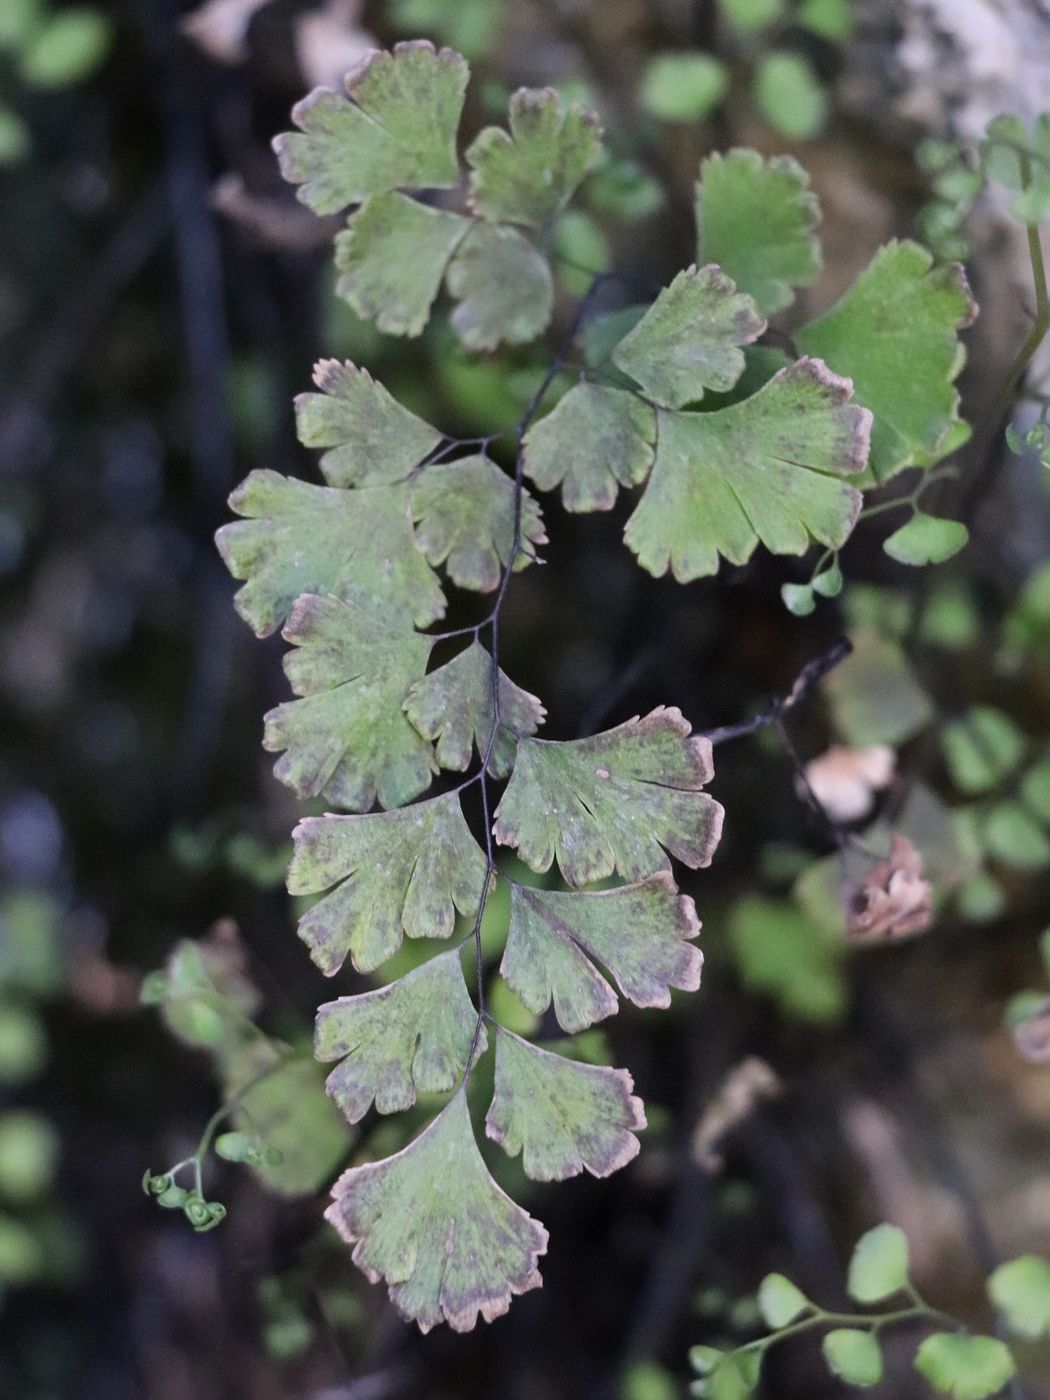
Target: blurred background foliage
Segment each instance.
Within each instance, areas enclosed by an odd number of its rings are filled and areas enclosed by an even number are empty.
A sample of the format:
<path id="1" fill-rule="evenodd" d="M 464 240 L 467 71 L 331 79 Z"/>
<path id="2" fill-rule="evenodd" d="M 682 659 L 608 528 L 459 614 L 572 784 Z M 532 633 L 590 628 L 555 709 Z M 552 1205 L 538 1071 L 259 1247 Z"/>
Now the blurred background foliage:
<path id="1" fill-rule="evenodd" d="M 186 1400 L 193 1398 L 660 1400 L 682 1393 L 687 1346 L 755 1336 L 757 1280 L 777 1268 L 833 1307 L 853 1239 L 878 1217 L 905 1227 L 922 1291 L 983 1326 L 982 1276 L 1001 1256 L 1050 1250 L 1050 1000 L 1037 936 L 1050 920 L 1050 477 L 1040 461 L 1043 364 L 1014 410 L 1010 452 L 988 413 L 1029 314 L 1023 239 L 1004 204 L 942 179 L 927 142 L 975 138 L 998 110 L 1034 117 L 1050 76 L 1050 19 L 1037 0 L 958 6 L 926 0 L 226 0 L 182 8 L 175 0 L 1 0 L 0 12 L 0 699 L 0 1334 L 0 1393 L 22 1400 Z M 568 293 L 608 266 L 657 286 L 692 258 L 692 184 L 702 155 L 740 143 L 801 158 L 824 205 L 825 273 L 792 314 L 798 320 L 827 308 L 888 237 L 925 231 L 941 252 L 960 254 L 959 204 L 981 318 L 970 338 L 963 407 L 978 430 L 938 495 L 970 528 L 972 545 L 945 568 L 909 571 L 881 551 L 893 515 L 866 524 L 844 552 L 845 593 L 802 619 L 784 612 L 779 587 L 809 574 L 768 556 L 686 589 L 642 574 L 621 544 L 623 509 L 579 519 L 548 499 L 549 565 L 517 580 L 504 625 L 508 670 L 549 704 L 551 735 L 572 737 L 674 698 L 698 729 L 745 719 L 845 631 L 856 651 L 789 723 L 800 759 L 879 748 L 878 776 L 865 785 L 855 763 L 807 770 L 823 801 L 881 854 L 897 831 L 922 851 L 938 911 L 931 933 L 886 949 L 846 944 L 836 843 L 797 792 L 797 769 L 772 732 L 720 748 L 715 793 L 730 813 L 714 869 L 687 883 L 704 919 L 705 988 L 661 1018 L 630 1013 L 587 1045 L 596 1062 L 631 1063 L 650 1112 L 641 1158 L 609 1183 L 578 1181 L 549 1194 L 500 1158 L 503 1182 L 552 1228 L 543 1288 L 475 1336 L 419 1335 L 400 1324 L 321 1221 L 324 1187 L 347 1156 L 395 1151 L 425 1118 L 427 1107 L 350 1132 L 325 1098 L 309 1054 L 310 1016 L 327 989 L 297 942 L 283 878 L 295 808 L 259 748 L 262 712 L 285 696 L 278 639 L 260 647 L 237 619 L 212 540 L 230 488 L 255 466 L 313 476 L 295 440 L 290 403 L 322 353 L 366 363 L 403 402 L 454 433 L 490 432 L 515 423 L 550 358 L 539 346 L 491 357 L 466 354 L 437 319 L 418 341 L 385 338 L 333 296 L 332 221 L 314 219 L 280 183 L 268 142 L 308 87 L 335 83 L 367 48 L 422 34 L 463 50 L 476 73 L 466 135 L 497 116 L 515 86 L 551 84 L 602 113 L 609 154 L 555 234 Z M 192 1154 L 214 1110 L 276 1054 L 282 1070 L 245 1096 L 227 1127 L 280 1148 L 253 1169 L 208 1157 L 205 1183 L 229 1210 L 222 1228 L 200 1236 L 138 1190 L 143 1171 Z M 766 1393 L 785 1399 L 842 1395 L 805 1343 L 771 1357 Z M 726 1076 L 755 1057 L 765 1066 L 726 1133 Z M 507 911 L 492 901 L 485 946 L 498 951 Z M 1050 1355 L 1031 1348 L 1032 1386 L 1050 1387 Z M 923 1394 L 904 1366 L 881 1395 Z"/>

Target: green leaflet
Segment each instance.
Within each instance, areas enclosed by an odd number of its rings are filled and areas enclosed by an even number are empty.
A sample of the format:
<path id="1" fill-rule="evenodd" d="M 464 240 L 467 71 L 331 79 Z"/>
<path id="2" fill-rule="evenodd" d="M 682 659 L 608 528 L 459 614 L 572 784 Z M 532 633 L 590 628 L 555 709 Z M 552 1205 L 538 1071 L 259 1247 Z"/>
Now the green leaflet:
<path id="1" fill-rule="evenodd" d="M 495 814 L 494 832 L 500 844 L 514 846 L 525 863 L 538 873 L 548 870 L 556 857 L 565 881 L 577 887 L 617 873 L 627 880 L 638 880 L 670 868 L 664 848 L 694 870 L 709 863 L 721 832 L 722 807 L 701 790 L 713 774 L 710 744 L 701 736 L 689 737 L 690 727 L 678 709 L 660 707 L 642 719 L 634 718 L 616 728 L 587 738 L 557 743 L 524 737 L 519 743 L 514 772 Z"/>
<path id="2" fill-rule="evenodd" d="M 936 1389 L 960 1400 L 984 1400 L 1002 1389 L 1015 1373 L 1016 1368 L 1010 1352 L 1002 1342 L 990 1337 L 952 1334 L 941 1332 L 928 1337 L 921 1343 L 915 1358 L 915 1369 Z"/>
<path id="3" fill-rule="evenodd" d="M 364 994 L 339 998 L 318 1008 L 315 1033 L 315 1054 L 322 1062 L 342 1061 L 327 1079 L 326 1089 L 352 1124 L 360 1121 L 374 1102 L 379 1113 L 388 1114 L 406 1109 L 415 1104 L 417 1092 L 442 1092 L 454 1088 L 465 1071 L 478 1016 L 465 987 L 458 949 L 453 949 L 432 959 L 392 984 Z M 479 1055 L 487 1047 L 483 1028 L 476 1047 Z"/>
<path id="4" fill-rule="evenodd" d="M 992 790 L 1021 762 L 1026 746 L 1025 736 L 1008 714 L 993 706 L 979 705 L 970 708 L 964 717 L 948 722 L 941 731 L 941 743 L 946 765 L 953 782 L 960 791 L 975 794 Z"/>
<path id="5" fill-rule="evenodd" d="M 787 308 L 795 299 L 795 288 L 812 286 L 822 269 L 822 256 L 816 229 L 821 219 L 818 197 L 810 191 L 808 174 L 790 155 L 763 160 L 757 151 L 736 148 L 723 155 L 714 153 L 703 161 L 696 190 L 696 214 L 698 237 L 698 261 L 717 264 L 736 284 L 738 291 L 750 294 L 766 316 Z"/>
<path id="6" fill-rule="evenodd" d="M 275 137 L 274 144 L 283 178 L 299 186 L 297 197 L 317 214 L 333 213 L 370 195 L 400 188 L 452 188 L 459 178 L 455 142 L 469 70 L 461 56 L 446 48 L 437 53 L 427 40 L 397 44 L 391 52 L 373 51 L 346 77 L 346 97 L 325 88 L 316 89 L 293 108 L 292 118 L 300 130 Z"/>
<path id="7" fill-rule="evenodd" d="M 998 1310 L 1002 1313 L 1011 1332 L 1019 1337 L 1034 1338 L 1050 1335 L 1050 1263 L 1036 1256 L 1027 1254 L 999 1266 L 989 1276 L 987 1286 L 990 1299 Z"/>
<path id="8" fill-rule="evenodd" d="M 304 698 L 279 705 L 265 716 L 264 747 L 271 752 L 285 751 L 275 766 L 275 775 L 303 797 L 324 795 L 333 803 L 349 811 L 366 811 L 377 798 L 384 807 L 398 807 L 425 790 L 437 769 L 431 748 L 403 714 L 402 705 L 409 686 L 423 676 L 432 643 L 401 624 L 391 623 L 338 598 L 307 595 L 298 600 L 282 636 L 298 649 L 286 654 L 284 665 L 295 692 Z"/>
<path id="9" fill-rule="evenodd" d="M 295 401 L 298 438 L 308 448 L 327 448 L 320 460 L 321 470 L 330 487 L 370 486 L 401 481 L 441 443 L 443 435 L 398 403 L 380 383 L 352 363 L 328 359 L 317 362 L 312 377 L 320 392 L 299 394 Z"/>
<path id="10" fill-rule="evenodd" d="M 907 741 L 931 722 L 935 714 L 933 703 L 916 678 L 904 653 L 898 643 L 866 628 L 853 635 L 854 648 L 852 654 L 826 678 L 824 688 L 829 699 L 837 731 L 849 744 L 860 746 L 875 744 L 898 745 Z"/>
<path id="11" fill-rule="evenodd" d="M 525 439 L 525 471 L 540 490 L 549 491 L 561 484 L 564 508 L 574 512 L 612 509 L 620 486 L 635 486 L 645 479 L 653 460 L 656 425 L 655 411 L 635 394 L 618 389 L 582 383 L 570 390 L 552 411 L 531 428 Z"/>
<path id="12" fill-rule="evenodd" d="M 548 260 L 515 228 L 479 222 L 465 236 L 449 266 L 446 282 L 450 293 L 459 303 L 451 317 L 453 327 L 466 348 L 474 350 L 493 350 L 502 342 L 518 345 L 535 339 L 549 324 L 553 303 L 553 283 Z"/>
<path id="13" fill-rule="evenodd" d="M 705 390 L 730 391 L 743 371 L 745 363 L 742 347 L 756 340 L 767 327 L 751 297 L 737 291 L 734 282 L 714 265 L 693 267 L 679 273 L 671 284 L 662 290 L 650 309 L 619 344 L 613 354 L 614 364 L 638 383 L 649 398 L 663 407 L 677 408 L 702 399 Z"/>
<path id="14" fill-rule="evenodd" d="M 602 132 L 596 115 L 574 106 L 565 111 L 556 92 L 551 89 L 534 90 L 521 88 L 511 96 L 509 107 L 510 134 L 497 126 L 483 129 L 466 153 L 471 167 L 471 206 L 486 220 L 541 227 L 565 205 L 600 154 Z"/>
<path id="15" fill-rule="evenodd" d="M 512 1156 L 521 1153 L 525 1174 L 539 1181 L 564 1180 L 585 1170 L 597 1177 L 606 1177 L 636 1157 L 640 1145 L 634 1133 L 646 1126 L 642 1101 L 633 1095 L 633 1081 L 628 1071 L 583 1064 L 535 1046 L 500 1027 L 496 1041 L 495 1091 L 486 1120 L 486 1133 Z"/>
<path id="16" fill-rule="evenodd" d="M 819 134 L 826 121 L 829 105 L 827 92 L 820 77 L 808 60 L 799 53 L 775 50 L 762 56 L 755 70 L 753 93 L 756 108 L 775 130 L 785 137 L 795 140 L 808 140 Z"/>
<path id="17" fill-rule="evenodd" d="M 536 1261 L 546 1251 L 547 1233 L 498 1187 L 487 1171 L 474 1137 L 463 1088 L 413 1143 L 392 1157 L 350 1169 L 337 1181 L 326 1217 L 349 1243 L 356 1243 L 353 1258 L 372 1282 L 387 1281 L 394 1306 L 404 1318 L 416 1321 L 423 1333 L 445 1320 L 456 1332 L 473 1329 L 479 1314 L 488 1322 L 506 1312 L 513 1297 L 541 1284 Z"/>
<path id="18" fill-rule="evenodd" d="M 770 1329 L 776 1331 L 790 1324 L 812 1307 L 808 1299 L 792 1281 L 780 1273 L 773 1273 L 766 1276 L 760 1284 L 757 1301 L 761 1315 Z"/>
<path id="19" fill-rule="evenodd" d="M 490 591 L 496 588 L 510 559 L 514 530 L 514 481 L 487 456 L 477 455 L 425 467 L 411 491 L 411 509 L 418 546 L 432 565 L 443 565 L 452 581 L 464 589 Z M 538 504 L 526 491 L 521 500 L 521 536 L 523 549 L 513 561 L 516 570 L 527 566 L 532 556 L 531 546 L 543 545 L 547 540 Z"/>
<path id="20" fill-rule="evenodd" d="M 500 972 L 528 1009 L 541 1015 L 553 1001 L 558 1024 L 573 1034 L 618 1011 L 617 996 L 590 959 L 600 961 L 609 971 L 623 995 L 640 1007 L 668 1007 L 671 987 L 694 992 L 699 985 L 702 956 L 692 942 L 700 929 L 692 899 L 678 894 L 669 873 L 662 872 L 642 882 L 599 892 L 553 892 L 512 885 L 509 935 Z"/>
<path id="21" fill-rule="evenodd" d="M 870 412 L 849 403 L 850 383 L 830 373 L 820 361 L 804 359 L 779 372 L 749 400 L 709 413 L 659 413 L 656 457 L 648 485 L 624 532 L 626 541 L 645 569 L 658 577 L 669 569 L 680 583 L 717 572 L 719 555 L 736 564 L 745 564 L 760 541 L 774 554 L 803 554 L 813 540 L 835 549 L 850 533 L 861 504 L 860 492 L 844 478 L 862 471 L 867 459 Z"/>
<path id="22" fill-rule="evenodd" d="M 959 521 L 929 516 L 917 510 L 913 517 L 884 541 L 883 550 L 898 562 L 914 566 L 943 562 L 964 548 L 969 539 L 967 527 Z"/>
<path id="23" fill-rule="evenodd" d="M 637 94 L 638 105 L 645 112 L 658 119 L 670 122 L 693 123 L 704 121 L 722 101 L 730 88 L 730 73 L 727 65 L 710 54 L 699 50 L 672 50 L 652 55 L 643 68 Z"/>
<path id="24" fill-rule="evenodd" d="M 356 816 L 330 816 L 303 819 L 293 833 L 295 849 L 288 875 L 288 890 L 295 895 L 333 891 L 310 908 L 301 918 L 298 931 L 321 970 L 330 976 L 339 970 L 348 952 L 357 971 L 372 971 L 398 950 L 404 933 L 411 938 L 448 938 L 454 929 L 456 909 L 467 918 L 476 915 L 485 881 L 486 862 L 463 817 L 458 795 L 451 793 L 393 811 Z"/>
<path id="25" fill-rule="evenodd" d="M 390 192 L 371 196 L 350 219 L 347 230 L 336 237 L 336 266 L 341 274 L 336 290 L 362 318 L 373 320 L 380 331 L 395 335 L 418 336 L 426 326 L 450 259 L 471 225 L 468 219 L 432 208 L 399 193 Z"/>
<path id="26" fill-rule="evenodd" d="M 315 1194 L 344 1163 L 354 1136 L 324 1092 L 322 1068 L 311 1058 L 285 1052 L 281 1065 L 246 1092 L 232 1121 L 253 1140 L 259 1139 L 279 1157 L 279 1161 L 259 1161 L 252 1168 L 269 1190 L 288 1196 Z M 278 1053 L 272 1041 L 248 1046 L 224 1077 L 225 1093 L 231 1097 L 275 1059 Z"/>
<path id="27" fill-rule="evenodd" d="M 953 385 L 964 361 L 958 333 L 973 321 L 976 311 L 962 268 L 956 264 L 934 266 L 931 253 L 916 243 L 893 241 L 882 247 L 846 294 L 826 315 L 795 333 L 795 341 L 805 353 L 823 358 L 835 373 L 851 377 L 857 401 L 873 411 L 870 469 L 876 481 L 881 483 L 906 466 L 933 458 L 958 419 L 958 395 Z"/>
<path id="28" fill-rule="evenodd" d="M 823 1353 L 831 1373 L 852 1385 L 864 1387 L 875 1385 L 882 1379 L 883 1371 L 882 1356 L 877 1336 L 869 1332 L 854 1328 L 838 1328 L 829 1332 L 825 1337 L 822 1344 Z"/>
<path id="29" fill-rule="evenodd" d="M 491 657 L 477 639 L 465 650 L 412 686 L 403 706 L 409 718 L 424 737 L 437 741 L 436 757 L 443 768 L 461 771 L 468 769 L 473 746 L 481 758 L 486 752 L 493 724 Z M 513 766 L 518 736 L 534 734 L 547 713 L 538 698 L 518 687 L 500 669 L 499 674 L 500 722 L 489 762 L 489 771 L 496 777 L 507 777 Z"/>
<path id="30" fill-rule="evenodd" d="M 364 601 L 377 610 L 406 612 L 419 627 L 442 617 L 446 605 L 438 580 L 417 547 L 408 514 L 408 487 L 387 485 L 351 491 L 316 486 L 266 470 L 253 471 L 230 497 L 230 507 L 246 519 L 222 526 L 215 537 L 223 559 L 234 578 L 247 580 L 234 599 L 237 610 L 259 636 L 268 636 L 284 623 L 296 599 L 305 594 L 327 594 Z"/>
<path id="31" fill-rule="evenodd" d="M 862 1304 L 873 1304 L 890 1297 L 907 1286 L 909 1275 L 909 1255 L 907 1238 L 901 1229 L 882 1223 L 865 1233 L 855 1247 L 848 1269 L 847 1290 L 851 1298 Z"/>

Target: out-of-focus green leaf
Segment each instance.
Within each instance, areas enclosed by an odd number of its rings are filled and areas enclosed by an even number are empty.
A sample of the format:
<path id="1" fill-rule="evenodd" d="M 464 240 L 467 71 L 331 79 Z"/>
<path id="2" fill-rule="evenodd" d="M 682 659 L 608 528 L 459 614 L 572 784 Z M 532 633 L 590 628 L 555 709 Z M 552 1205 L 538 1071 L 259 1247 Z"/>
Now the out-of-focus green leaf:
<path id="1" fill-rule="evenodd" d="M 23 78 L 32 87 L 50 89 L 66 87 L 88 78 L 105 59 L 112 42 L 112 25 L 101 11 L 84 6 L 60 9 L 31 30 L 23 39 L 19 55 L 19 64 Z"/>
<path id="2" fill-rule="evenodd" d="M 1010 802 L 1002 802 L 995 805 L 988 814 L 983 827 L 983 840 L 988 853 L 1005 865 L 1025 871 L 1038 871 L 1050 866 L 1050 839 L 1036 820 L 1020 805 Z"/>
<path id="3" fill-rule="evenodd" d="M 988 1277 L 988 1293 L 993 1304 L 1002 1313 L 1011 1332 L 1017 1336 L 1032 1338 L 1050 1335 L 1050 1263 L 1036 1256 L 1026 1255 L 999 1266 Z"/>
<path id="4" fill-rule="evenodd" d="M 31 144 L 31 135 L 28 127 L 21 117 L 13 110 L 5 106 L 0 106 L 0 167 L 14 165 L 20 162 L 28 155 Z"/>
<path id="5" fill-rule="evenodd" d="M 705 52 L 675 51 L 656 55 L 650 58 L 643 72 L 638 94 L 638 102 L 643 110 L 664 121 L 687 123 L 702 121 L 720 104 L 729 89 L 729 72 L 722 62 Z"/>
<path id="6" fill-rule="evenodd" d="M 718 0 L 718 7 L 727 20 L 737 28 L 746 32 L 751 32 L 765 27 L 782 18 L 785 12 L 785 0 Z"/>
<path id="7" fill-rule="evenodd" d="M 901 1229 L 887 1224 L 881 1224 L 868 1231 L 857 1243 L 850 1261 L 847 1279 L 847 1290 L 851 1298 L 862 1304 L 878 1303 L 902 1290 L 908 1282 L 909 1258 L 907 1238 Z"/>
<path id="8" fill-rule="evenodd" d="M 841 42 L 849 38 L 853 25 L 853 9 L 852 0 L 803 0 L 796 19 L 799 24 L 813 33 L 830 42 Z"/>
<path id="9" fill-rule="evenodd" d="M 876 1336 L 871 1332 L 848 1328 L 833 1329 L 826 1335 L 822 1344 L 823 1353 L 829 1368 L 834 1375 L 852 1385 L 866 1387 L 877 1384 L 882 1378 L 883 1371 L 881 1351 Z"/>
<path id="10" fill-rule="evenodd" d="M 731 944 L 738 972 L 746 988 L 773 997 L 787 1015 L 817 1024 L 833 1023 L 842 1017 L 846 1006 L 846 987 L 842 967 L 844 944 L 840 938 L 833 942 L 791 903 L 748 897 L 736 903 L 730 926 Z"/>
<path id="11" fill-rule="evenodd" d="M 786 52 L 771 52 L 759 62 L 754 81 L 754 94 L 756 106 L 767 122 L 783 136 L 797 140 L 807 140 L 816 136 L 823 128 L 828 113 L 828 96 L 818 76 L 808 61 L 801 54 Z"/>
<path id="12" fill-rule="evenodd" d="M 1015 1364 L 1007 1347 L 995 1338 L 937 1332 L 922 1342 L 916 1355 L 915 1366 L 924 1379 L 938 1390 L 961 1400 L 983 1400 L 1001 1390 L 1016 1372 Z"/>
<path id="13" fill-rule="evenodd" d="M 773 1273 L 766 1276 L 759 1286 L 758 1303 L 763 1319 L 772 1330 L 776 1331 L 792 1323 L 811 1306 L 808 1299 L 792 1281 L 780 1273 Z"/>
<path id="14" fill-rule="evenodd" d="M 830 674 L 824 683 L 838 732 L 848 742 L 858 746 L 882 743 L 897 746 L 915 735 L 934 718 L 934 709 L 931 701 L 914 677 L 903 652 L 897 644 L 868 631 L 853 636 L 854 652 Z"/>
<path id="15" fill-rule="evenodd" d="M 918 510 L 910 520 L 886 539 L 883 546 L 885 552 L 900 563 L 915 566 L 940 563 L 952 557 L 965 547 L 969 538 L 968 530 L 962 522 L 932 517 Z"/>
<path id="16" fill-rule="evenodd" d="M 252 1046 L 229 1070 L 226 1085 L 228 1096 L 244 1090 L 232 1120 L 240 1131 L 260 1139 L 269 1152 L 252 1169 L 271 1191 L 288 1196 L 311 1194 L 332 1176 L 345 1158 L 352 1140 L 352 1133 L 338 1108 L 324 1093 L 324 1069 L 310 1058 L 281 1051 L 268 1042 Z M 249 1090 L 243 1087 L 271 1063 L 276 1067 Z"/>
<path id="17" fill-rule="evenodd" d="M 1003 711 L 991 706 L 982 705 L 971 708 L 965 716 L 944 726 L 941 739 L 945 760 L 954 783 L 959 790 L 969 794 L 982 793 L 995 787 L 1019 764 L 1025 749 L 1024 736 L 1010 717 Z"/>

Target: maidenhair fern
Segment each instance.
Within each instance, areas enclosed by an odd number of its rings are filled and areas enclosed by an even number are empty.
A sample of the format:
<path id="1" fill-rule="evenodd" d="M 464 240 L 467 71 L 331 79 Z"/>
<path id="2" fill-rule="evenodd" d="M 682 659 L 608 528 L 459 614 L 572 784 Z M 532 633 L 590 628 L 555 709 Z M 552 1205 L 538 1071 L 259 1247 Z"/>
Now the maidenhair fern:
<path id="1" fill-rule="evenodd" d="M 545 709 L 499 667 L 502 610 L 515 572 L 536 560 L 547 536 L 527 479 L 574 511 L 609 510 L 621 489 L 641 488 L 624 536 L 644 569 L 686 582 L 748 560 L 760 542 L 776 554 L 803 555 L 815 541 L 826 550 L 814 588 L 833 593 L 837 555 L 859 516 L 862 489 L 910 466 L 929 466 L 957 440 L 958 331 L 972 315 L 963 275 L 909 242 L 888 245 L 830 313 L 795 333 L 801 359 L 760 343 L 768 322 L 819 274 L 818 204 L 796 162 L 737 151 L 704 161 L 697 192 L 698 258 L 651 302 L 598 318 L 587 294 L 515 434 L 512 476 L 489 454 L 497 438 L 465 442 L 424 423 L 356 365 L 322 361 L 296 407 L 301 442 L 318 450 L 325 487 L 255 471 L 230 499 L 239 520 L 218 532 L 222 556 L 242 586 L 235 605 L 260 637 L 282 628 L 292 698 L 266 716 L 265 739 L 282 782 L 341 811 L 299 824 L 288 888 L 316 898 L 298 930 L 323 973 L 375 971 L 409 938 L 437 940 L 436 954 L 394 982 L 320 1007 L 315 1052 L 333 1066 L 327 1090 L 349 1120 L 411 1108 L 420 1093 L 451 1095 L 427 1128 L 397 1155 L 349 1168 L 336 1183 L 328 1216 L 369 1278 L 387 1282 L 397 1308 L 425 1330 L 444 1320 L 460 1331 L 505 1312 L 513 1296 L 537 1285 L 548 1234 L 492 1180 L 478 1147 L 466 1087 L 481 1056 L 495 1054 L 495 1088 L 484 1129 L 538 1181 L 611 1173 L 634 1157 L 645 1116 L 627 1071 L 583 1063 L 564 1039 L 538 1046 L 497 1022 L 488 991 L 481 922 L 498 880 L 497 845 L 511 848 L 532 872 L 560 871 L 564 889 L 509 881 L 510 928 L 499 972 L 527 1008 L 570 1036 L 617 1012 L 619 996 L 655 1008 L 700 984 L 697 911 L 675 885 L 671 858 L 692 870 L 708 865 L 719 839 L 723 810 L 704 790 L 712 777 L 711 745 L 672 707 L 572 741 L 538 737 Z M 335 245 L 339 294 L 385 332 L 418 336 L 446 286 L 454 331 L 471 351 L 532 341 L 547 329 L 559 292 L 551 259 L 555 222 L 601 154 L 598 120 L 547 91 L 520 91 L 510 99 L 509 130 L 486 128 L 466 150 L 470 193 L 461 200 L 456 138 L 469 70 L 460 55 L 419 42 L 372 54 L 346 80 L 346 92 L 315 91 L 293 113 L 298 130 L 276 140 L 282 172 L 318 215 L 356 206 Z M 424 632 L 444 615 L 447 584 L 495 596 L 485 620 L 453 633 Z M 578 365 L 578 381 L 541 417 L 565 370 Z M 460 803 L 473 788 L 483 820 L 473 832 Z M 474 992 L 468 991 L 458 949 L 474 945 Z M 441 770 L 467 777 L 424 797 Z M 433 666 L 438 642 L 461 649 Z"/>

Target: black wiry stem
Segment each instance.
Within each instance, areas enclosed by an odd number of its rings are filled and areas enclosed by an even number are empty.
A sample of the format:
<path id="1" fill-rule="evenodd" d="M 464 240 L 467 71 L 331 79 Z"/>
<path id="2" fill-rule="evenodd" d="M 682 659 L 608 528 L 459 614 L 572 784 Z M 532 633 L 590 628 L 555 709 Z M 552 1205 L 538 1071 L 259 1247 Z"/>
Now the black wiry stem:
<path id="1" fill-rule="evenodd" d="M 747 721 L 706 731 L 704 735 L 714 747 L 726 741 L 750 735 L 770 725 L 779 725 L 784 715 L 808 697 L 817 684 L 851 654 L 853 647 L 848 638 L 841 638 L 826 651 L 806 664 L 800 672 L 787 695 L 775 698 L 765 710 Z"/>
<path id="2" fill-rule="evenodd" d="M 511 544 L 490 614 L 481 624 L 463 631 L 477 635 L 487 627 L 490 631 L 490 679 L 492 710 L 492 723 L 478 772 L 460 787 L 479 782 L 485 833 L 486 868 L 482 892 L 471 935 L 475 948 L 477 1016 L 461 1084 L 466 1082 L 473 1066 L 484 1022 L 488 1017 L 484 993 L 484 961 L 481 931 L 483 918 L 496 873 L 489 767 L 501 724 L 499 684 L 499 647 L 502 610 L 518 557 L 527 554 L 522 537 L 522 509 L 524 486 L 524 439 L 554 381 L 562 371 L 597 292 L 612 274 L 600 274 L 594 278 L 578 305 L 558 352 L 527 404 L 514 430 L 516 449 L 514 477 L 514 505 Z"/>

